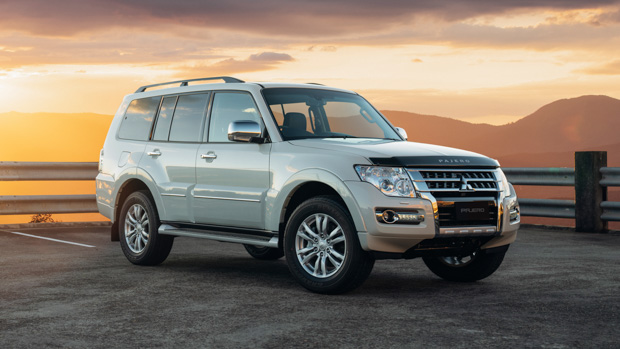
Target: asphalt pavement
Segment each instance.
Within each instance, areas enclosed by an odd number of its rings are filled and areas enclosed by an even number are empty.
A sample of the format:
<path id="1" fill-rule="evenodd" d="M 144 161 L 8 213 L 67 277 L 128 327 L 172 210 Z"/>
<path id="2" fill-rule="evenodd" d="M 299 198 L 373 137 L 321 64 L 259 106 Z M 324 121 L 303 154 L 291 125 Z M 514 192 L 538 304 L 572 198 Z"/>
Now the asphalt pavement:
<path id="1" fill-rule="evenodd" d="M 133 266 L 124 258 L 118 242 L 110 242 L 108 227 L 77 227 L 68 228 L 16 229 L 0 230 L 0 348 L 159 348 L 447 348 L 620 348 L 620 234 L 589 234 L 531 228 L 522 229 L 498 271 L 483 281 L 466 284 L 443 281 L 427 270 L 421 260 L 378 260 L 370 277 L 360 289 L 344 295 L 330 296 L 310 293 L 293 280 L 284 261 L 260 261 L 250 258 L 242 246 L 190 238 L 177 238 L 170 256 L 162 265 L 154 267 Z"/>

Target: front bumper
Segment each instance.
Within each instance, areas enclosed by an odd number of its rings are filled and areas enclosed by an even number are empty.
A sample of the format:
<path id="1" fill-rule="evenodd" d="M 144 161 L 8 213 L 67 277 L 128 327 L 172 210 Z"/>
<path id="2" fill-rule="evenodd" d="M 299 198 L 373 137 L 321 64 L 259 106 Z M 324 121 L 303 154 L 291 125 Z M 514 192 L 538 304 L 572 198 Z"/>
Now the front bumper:
<path id="1" fill-rule="evenodd" d="M 508 197 L 500 197 L 498 204 L 499 209 L 498 224 L 494 226 L 474 227 L 470 226 L 441 228 L 437 222 L 437 205 L 431 196 L 411 198 L 389 197 L 383 194 L 369 183 L 358 181 L 347 181 L 346 184 L 356 200 L 364 227 L 358 227 L 358 235 L 362 248 L 367 251 L 371 251 L 391 253 L 404 253 L 424 240 L 447 237 L 471 236 L 492 236 L 492 239 L 482 246 L 483 249 L 502 246 L 514 242 L 519 225 L 519 219 L 510 221 L 510 208 L 517 206 L 517 197 L 512 190 L 513 195 Z M 376 210 L 383 209 L 388 208 L 395 211 L 402 211 L 424 216 L 424 220 L 417 224 L 391 224 L 378 222 Z"/>

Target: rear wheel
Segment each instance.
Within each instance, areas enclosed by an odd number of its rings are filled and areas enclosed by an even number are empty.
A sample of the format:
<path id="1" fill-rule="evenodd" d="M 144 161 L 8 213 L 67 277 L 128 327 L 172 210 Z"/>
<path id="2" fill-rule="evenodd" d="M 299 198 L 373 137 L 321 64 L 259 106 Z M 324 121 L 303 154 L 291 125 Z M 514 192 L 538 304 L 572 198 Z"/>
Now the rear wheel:
<path id="1" fill-rule="evenodd" d="M 374 259 L 366 252 L 362 250 L 353 224 L 349 214 L 338 202 L 329 197 L 317 197 L 308 200 L 301 204 L 292 214 L 287 224 L 284 238 L 285 254 L 289 268 L 294 277 L 306 288 L 316 293 L 336 294 L 350 291 L 360 286 L 368 277 L 374 265 Z"/>
<path id="2" fill-rule="evenodd" d="M 244 244 L 246 251 L 253 257 L 260 260 L 276 260 L 284 256 L 284 253 L 282 249 L 276 248 Z"/>
<path id="3" fill-rule="evenodd" d="M 507 245 L 506 248 L 493 251 L 481 250 L 475 252 L 469 255 L 459 256 L 442 256 L 424 257 L 423 260 L 427 267 L 436 275 L 446 280 L 461 282 L 471 282 L 483 279 L 494 273 L 500 266 L 507 250 Z"/>
<path id="4" fill-rule="evenodd" d="M 123 252 L 128 260 L 132 263 L 142 265 L 156 265 L 161 263 L 166 259 L 169 254 L 173 244 L 173 237 L 158 234 L 157 230 L 160 224 L 156 208 L 148 192 L 144 191 L 138 191 L 129 195 L 123 205 L 119 222 L 120 232 L 120 242 Z"/>

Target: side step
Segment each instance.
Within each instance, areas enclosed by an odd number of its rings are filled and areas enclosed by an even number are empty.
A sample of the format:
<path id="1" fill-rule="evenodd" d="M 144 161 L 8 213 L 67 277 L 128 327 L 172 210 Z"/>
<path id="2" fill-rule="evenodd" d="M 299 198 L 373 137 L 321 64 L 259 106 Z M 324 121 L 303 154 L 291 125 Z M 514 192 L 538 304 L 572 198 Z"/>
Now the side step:
<path id="1" fill-rule="evenodd" d="M 266 247 L 277 248 L 278 246 L 278 235 L 270 237 L 236 233 L 227 232 L 223 232 L 212 230 L 181 228 L 176 227 L 166 224 L 162 224 L 158 230 L 158 234 L 166 235 L 190 237 L 203 238 L 222 242 L 239 243 Z"/>

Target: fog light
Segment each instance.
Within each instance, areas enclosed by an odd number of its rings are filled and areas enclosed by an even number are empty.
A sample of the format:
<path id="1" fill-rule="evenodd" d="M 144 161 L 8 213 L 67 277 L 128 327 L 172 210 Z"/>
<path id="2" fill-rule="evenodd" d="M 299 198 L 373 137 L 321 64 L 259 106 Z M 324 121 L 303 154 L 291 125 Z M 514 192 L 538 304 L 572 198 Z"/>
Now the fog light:
<path id="1" fill-rule="evenodd" d="M 397 220 L 398 222 L 398 216 L 394 211 L 390 210 L 385 210 L 382 214 L 383 223 L 384 222 L 390 224 L 395 223 Z"/>
<path id="2" fill-rule="evenodd" d="M 418 211 L 408 212 L 397 212 L 393 210 L 389 209 L 376 209 L 376 217 L 378 222 L 389 224 L 418 224 L 424 221 L 424 215 L 417 212 Z"/>

